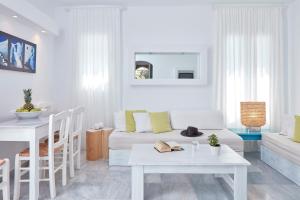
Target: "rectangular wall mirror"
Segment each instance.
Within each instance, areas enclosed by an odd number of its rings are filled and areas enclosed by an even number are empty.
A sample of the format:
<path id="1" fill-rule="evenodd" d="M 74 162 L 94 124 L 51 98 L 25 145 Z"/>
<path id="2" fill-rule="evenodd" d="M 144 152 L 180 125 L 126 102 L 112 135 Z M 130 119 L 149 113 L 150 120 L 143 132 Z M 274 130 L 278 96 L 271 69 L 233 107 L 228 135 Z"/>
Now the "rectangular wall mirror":
<path id="1" fill-rule="evenodd" d="M 137 79 L 159 79 L 157 80 L 164 79 L 199 79 L 200 57 L 199 53 L 172 52 L 161 52 L 163 53 L 155 52 L 151 52 L 147 53 L 142 51 L 141 53 L 135 53 L 135 73 L 134 78 Z"/>
<path id="2" fill-rule="evenodd" d="M 135 47 L 129 50 L 129 55 L 132 72 L 130 75 L 130 79 L 132 80 L 132 85 L 203 85 L 207 84 L 207 47 L 199 46 L 175 46 L 170 46 Z"/>

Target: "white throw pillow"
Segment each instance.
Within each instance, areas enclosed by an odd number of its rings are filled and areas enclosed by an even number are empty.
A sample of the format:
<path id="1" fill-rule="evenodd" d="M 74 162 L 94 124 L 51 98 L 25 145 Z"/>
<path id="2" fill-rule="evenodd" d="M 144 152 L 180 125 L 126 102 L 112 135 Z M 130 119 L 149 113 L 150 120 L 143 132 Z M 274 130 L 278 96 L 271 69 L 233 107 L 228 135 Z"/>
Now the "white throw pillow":
<path id="1" fill-rule="evenodd" d="M 281 132 L 279 132 L 283 135 L 285 135 L 289 137 L 290 138 L 292 138 L 294 134 L 295 120 L 294 116 L 290 115 L 284 115 L 282 119 L 281 128 Z"/>
<path id="2" fill-rule="evenodd" d="M 118 112 L 114 113 L 114 123 L 115 131 L 124 132 L 126 132 L 126 121 L 125 112 L 123 111 Z"/>
<path id="3" fill-rule="evenodd" d="M 135 121 L 136 127 L 136 131 L 134 131 L 140 133 L 145 132 L 151 132 L 152 130 L 151 122 L 150 120 L 149 113 L 133 113 L 133 116 Z"/>

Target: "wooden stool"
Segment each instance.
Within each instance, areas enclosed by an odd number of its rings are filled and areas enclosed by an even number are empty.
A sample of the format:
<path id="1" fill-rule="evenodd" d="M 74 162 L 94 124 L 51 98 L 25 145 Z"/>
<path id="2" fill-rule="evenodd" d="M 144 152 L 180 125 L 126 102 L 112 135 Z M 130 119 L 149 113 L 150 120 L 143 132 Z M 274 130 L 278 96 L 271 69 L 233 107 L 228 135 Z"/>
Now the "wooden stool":
<path id="1" fill-rule="evenodd" d="M 108 142 L 109 136 L 111 133 L 113 129 L 111 128 L 105 128 L 97 130 L 91 129 L 86 132 L 86 136 L 87 156 L 87 160 L 91 161 L 95 161 L 96 160 L 101 159 L 105 160 L 108 159 L 108 153 L 109 155 L 108 146 Z"/>

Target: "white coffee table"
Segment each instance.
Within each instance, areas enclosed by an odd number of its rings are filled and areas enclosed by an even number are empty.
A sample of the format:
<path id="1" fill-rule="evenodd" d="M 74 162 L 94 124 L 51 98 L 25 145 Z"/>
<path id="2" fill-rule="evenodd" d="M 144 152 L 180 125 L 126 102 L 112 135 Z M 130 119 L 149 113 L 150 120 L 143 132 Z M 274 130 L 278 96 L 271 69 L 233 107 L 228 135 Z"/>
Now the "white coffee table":
<path id="1" fill-rule="evenodd" d="M 140 200 L 144 199 L 144 174 L 151 173 L 169 173 L 192 174 L 218 174 L 222 175 L 232 188 L 234 192 L 234 200 L 247 200 L 247 167 L 251 164 L 236 152 L 226 145 L 221 145 L 221 152 L 219 156 L 214 156 L 211 154 L 209 145 L 204 144 L 199 146 L 197 151 L 192 151 L 192 145 L 183 145 L 185 150 L 177 152 L 160 153 L 155 150 L 152 145 L 144 144 L 137 144 L 132 147 L 131 155 L 129 161 L 129 165 L 132 166 L 132 200 Z M 228 175 L 233 174 L 233 179 Z"/>

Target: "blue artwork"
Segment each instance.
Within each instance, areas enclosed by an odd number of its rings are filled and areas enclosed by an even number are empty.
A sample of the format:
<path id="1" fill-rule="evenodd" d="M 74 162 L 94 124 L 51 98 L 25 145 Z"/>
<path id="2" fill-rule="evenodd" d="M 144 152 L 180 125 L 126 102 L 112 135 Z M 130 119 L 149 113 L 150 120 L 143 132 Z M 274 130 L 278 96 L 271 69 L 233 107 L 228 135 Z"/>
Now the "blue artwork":
<path id="1" fill-rule="evenodd" d="M 35 64 L 36 59 L 35 57 L 36 53 L 35 55 L 35 49 L 37 49 L 33 46 L 29 44 L 25 44 L 24 61 L 24 65 L 26 69 L 33 71 L 35 71 L 35 65 L 36 63 Z"/>
<path id="2" fill-rule="evenodd" d="M 36 45 L 32 43 L 11 35 L 4 32 L 0 31 L 0 69 L 18 71 L 33 73 L 37 72 L 36 71 Z"/>
<path id="3" fill-rule="evenodd" d="M 8 66 L 8 39 L 5 35 L 1 35 L 0 33 L 0 65 L 6 67 Z"/>
<path id="4" fill-rule="evenodd" d="M 12 38 L 10 41 L 10 64 L 15 67 L 20 68 L 20 69 L 23 68 L 23 61 L 22 63 L 23 57 L 24 43 L 21 41 L 15 38 Z"/>

